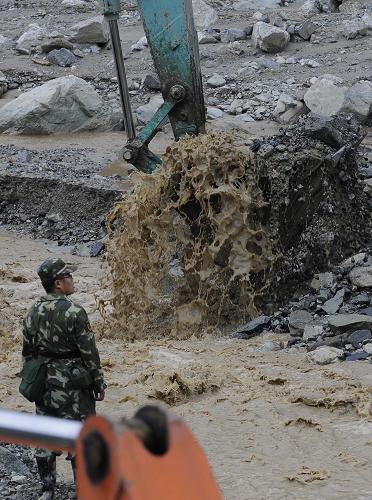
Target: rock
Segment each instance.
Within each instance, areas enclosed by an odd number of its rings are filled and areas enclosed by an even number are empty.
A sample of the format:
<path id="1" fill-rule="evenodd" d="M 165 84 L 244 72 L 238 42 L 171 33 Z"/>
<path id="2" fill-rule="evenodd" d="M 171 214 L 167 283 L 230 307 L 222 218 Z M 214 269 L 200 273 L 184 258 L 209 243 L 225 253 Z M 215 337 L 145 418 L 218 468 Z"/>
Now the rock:
<path id="1" fill-rule="evenodd" d="M 60 38 L 51 38 L 43 40 L 42 45 L 41 43 L 41 48 L 44 53 L 48 53 L 55 49 L 59 49 L 64 48 L 69 50 L 73 50 L 74 46 L 69 40 L 63 37 L 58 37 Z"/>
<path id="2" fill-rule="evenodd" d="M 8 103 L 1 109 L 0 122 L 0 132 L 22 134 L 36 134 L 69 133 L 88 130 L 109 130 L 119 122 L 119 117 L 114 115 L 109 105 L 104 102 L 91 85 L 80 78 L 70 75 L 69 76 L 53 79 L 42 85 L 22 94 L 14 100 Z"/>
<path id="3" fill-rule="evenodd" d="M 237 10 L 241 11 L 255 9 L 272 9 L 276 8 L 281 5 L 281 0 L 239 0 L 236 2 L 234 2 L 234 9 Z"/>
<path id="4" fill-rule="evenodd" d="M 73 65 L 76 61 L 76 58 L 73 53 L 68 50 L 64 48 L 60 48 L 62 49 L 55 49 L 49 52 L 47 58 L 51 63 L 62 67 L 69 67 Z"/>
<path id="5" fill-rule="evenodd" d="M 372 317 L 372 307 L 368 307 L 364 309 L 363 308 L 360 312 L 359 310 L 359 314 L 370 316 Z"/>
<path id="6" fill-rule="evenodd" d="M 309 40 L 312 34 L 316 32 L 317 27 L 312 21 L 308 20 L 307 20 L 299 26 L 296 30 L 296 32 L 299 36 L 305 40 Z"/>
<path id="7" fill-rule="evenodd" d="M 362 352 L 355 352 L 347 356 L 346 355 L 345 361 L 354 361 L 363 360 L 368 358 L 369 354 L 366 352 L 360 351 Z"/>
<path id="8" fill-rule="evenodd" d="M 367 29 L 372 30 L 372 13 L 365 12 L 361 19 L 364 24 L 367 28 Z"/>
<path id="9" fill-rule="evenodd" d="M 357 330 L 352 333 L 348 338 L 348 342 L 353 345 L 353 347 L 357 349 L 361 346 L 364 341 L 372 339 L 372 335 L 371 331 L 366 329 L 367 330 Z"/>
<path id="10" fill-rule="evenodd" d="M 368 266 L 372 265 L 372 255 L 368 255 L 367 253 L 363 252 L 360 253 L 355 255 L 351 257 L 350 257 L 341 263 L 340 267 L 343 272 L 347 272 L 357 266 L 364 265 Z"/>
<path id="11" fill-rule="evenodd" d="M 332 287 L 336 282 L 336 277 L 333 273 L 329 272 L 325 272 L 327 273 L 320 273 L 315 275 L 312 281 L 310 286 L 315 290 L 320 290 L 320 288 L 332 288 Z"/>
<path id="12" fill-rule="evenodd" d="M 207 107 L 207 118 L 212 119 L 212 120 L 215 119 L 223 117 L 224 113 L 221 109 L 213 107 Z"/>
<path id="13" fill-rule="evenodd" d="M 131 51 L 141 51 L 148 47 L 148 44 L 146 36 L 145 36 L 141 38 L 135 43 L 131 46 Z"/>
<path id="14" fill-rule="evenodd" d="M 18 162 L 27 163 L 31 161 L 32 159 L 32 155 L 31 151 L 27 150 L 19 150 L 16 157 L 16 161 Z"/>
<path id="15" fill-rule="evenodd" d="M 16 42 L 16 50 L 23 53 L 31 53 L 40 43 L 40 39 L 41 41 L 46 34 L 45 29 L 34 23 L 28 26 L 28 30 L 20 36 Z"/>
<path id="16" fill-rule="evenodd" d="M 89 3 L 83 0 L 63 0 L 62 3 L 62 5 L 68 8 L 72 8 L 80 10 L 86 10 L 87 6 L 89 6 Z"/>
<path id="17" fill-rule="evenodd" d="M 367 121 L 367 119 L 371 116 L 372 112 L 372 82 L 365 80 L 363 80 L 358 82 L 351 87 L 346 91 L 344 107 L 344 111 L 351 112 L 357 115 L 358 118 L 363 122 Z"/>
<path id="18" fill-rule="evenodd" d="M 302 336 L 306 325 L 313 324 L 313 319 L 312 315 L 308 312 L 304 310 L 295 310 L 290 313 L 288 323 L 289 321 L 289 328 L 291 336 Z"/>
<path id="19" fill-rule="evenodd" d="M 7 9 L 14 8 L 16 4 L 16 1 L 14 0 L 0 0 L 0 11 L 3 10 Z"/>
<path id="20" fill-rule="evenodd" d="M 265 342 L 263 345 L 257 348 L 257 351 L 262 352 L 269 352 L 278 351 L 282 349 L 283 348 L 281 344 L 281 343 L 274 341 L 270 341 L 272 340 Z"/>
<path id="21" fill-rule="evenodd" d="M 101 241 L 97 241 L 93 243 L 90 249 L 90 256 L 92 257 L 96 257 L 100 255 L 104 252 L 105 248 L 105 243 Z"/>
<path id="22" fill-rule="evenodd" d="M 356 19 L 352 19 L 350 20 L 346 20 L 342 23 L 343 31 L 343 36 L 348 40 L 357 38 L 359 36 L 365 36 L 367 33 L 368 29 L 366 25 L 365 25 L 363 21 Z"/>
<path id="23" fill-rule="evenodd" d="M 27 478 L 25 475 L 15 475 L 11 476 L 11 482 L 19 484 L 22 484 L 29 480 Z"/>
<path id="24" fill-rule="evenodd" d="M 209 87 L 216 88 L 224 86 L 226 83 L 226 82 L 225 78 L 218 74 L 215 74 L 207 80 L 207 84 Z"/>
<path id="25" fill-rule="evenodd" d="M 273 26 L 267 24 L 263 22 L 257 22 L 254 26 L 252 35 L 252 39 L 254 46 L 266 52 L 273 53 L 278 52 L 284 50 L 287 46 L 290 40 L 290 36 L 288 32 L 280 28 Z"/>
<path id="26" fill-rule="evenodd" d="M 0 48 L 3 49 L 10 49 L 15 47 L 16 43 L 11 39 L 0 34 Z"/>
<path id="27" fill-rule="evenodd" d="M 326 80 L 322 79 L 313 84 L 303 97 L 306 105 L 314 114 L 327 117 L 339 114 L 343 108 L 345 100 L 346 88 L 336 86 L 332 83 Z"/>
<path id="28" fill-rule="evenodd" d="M 22 475 L 28 475 L 30 472 L 29 468 L 13 453 L 6 448 L 0 445 L 0 462 L 6 469 L 10 470 L 14 473 Z"/>
<path id="29" fill-rule="evenodd" d="M 344 357 L 344 353 L 342 349 L 338 349 L 334 347 L 322 346 L 307 354 L 308 359 L 313 362 L 317 364 L 324 365 L 332 363 L 339 359 Z"/>
<path id="30" fill-rule="evenodd" d="M 343 144 L 344 140 L 342 135 L 338 129 L 334 127 L 330 118 L 326 117 L 311 116 L 307 121 L 305 127 L 305 131 L 308 136 L 314 139 L 316 139 L 334 148 L 339 149 Z M 327 288 L 331 288 L 335 281 L 335 276 L 330 273 L 323 273 L 326 275 L 332 275 L 333 279 L 332 284 Z M 313 288 L 313 283 L 316 283 L 315 277 L 314 279 L 311 285 Z"/>
<path id="31" fill-rule="evenodd" d="M 278 101 L 275 108 L 273 112 L 273 116 L 277 119 L 278 122 L 284 124 L 288 124 L 296 122 L 299 117 L 306 111 L 304 104 L 293 97 L 287 94 L 282 93 L 279 97 Z"/>
<path id="32" fill-rule="evenodd" d="M 368 343 L 363 345 L 363 350 L 370 355 L 372 354 L 372 343 Z"/>
<path id="33" fill-rule="evenodd" d="M 0 71 L 0 97 L 5 94 L 8 90 L 8 83 L 7 79 L 4 74 L 4 73 Z"/>
<path id="34" fill-rule="evenodd" d="M 213 25 L 218 22 L 218 15 L 216 10 L 212 7 L 202 0 L 192 0 L 192 6 L 194 17 L 194 22 L 197 30 L 207 29 Z"/>
<path id="35" fill-rule="evenodd" d="M 164 101 L 161 95 L 154 95 L 147 104 L 140 106 L 135 110 L 139 123 L 143 124 L 147 124 L 156 112 L 164 102 Z"/>
<path id="36" fill-rule="evenodd" d="M 359 314 L 339 314 L 328 317 L 328 324 L 331 330 L 336 333 L 351 332 L 357 329 L 370 329 L 372 326 L 372 317 L 367 315 Z"/>
<path id="37" fill-rule="evenodd" d="M 370 302 L 370 297 L 368 293 L 364 292 L 363 292 L 350 299 L 349 303 L 358 305 L 369 304 Z"/>
<path id="38" fill-rule="evenodd" d="M 303 341 L 307 341 L 316 339 L 322 335 L 323 331 L 323 326 L 321 325 L 305 325 L 303 336 Z"/>
<path id="39" fill-rule="evenodd" d="M 372 265 L 368 266 L 360 267 L 356 267 L 350 271 L 349 276 L 351 283 L 359 288 L 365 288 L 372 287 Z"/>
<path id="40" fill-rule="evenodd" d="M 269 326 L 272 318 L 263 315 L 250 321 L 246 324 L 236 330 L 232 335 L 233 338 L 247 339 L 262 332 L 265 328 Z"/>
<path id="41" fill-rule="evenodd" d="M 344 288 L 337 291 L 337 292 L 334 296 L 334 297 L 328 300 L 321 306 L 324 311 L 328 314 L 334 314 L 338 311 L 342 304 L 344 298 L 345 292 Z"/>
<path id="42" fill-rule="evenodd" d="M 71 33 L 70 40 L 77 43 L 84 44 L 105 44 L 109 40 L 109 36 L 108 27 L 106 22 L 103 16 L 97 16 L 77 23 L 71 27 Z"/>
<path id="43" fill-rule="evenodd" d="M 214 44 L 219 42 L 213 35 L 205 32 L 199 32 L 198 35 L 198 40 L 199 44 L 209 44 L 213 43 Z"/>
<path id="44" fill-rule="evenodd" d="M 147 74 L 144 80 L 144 86 L 152 90 L 160 90 L 161 88 L 161 83 L 159 78 L 156 72 L 155 73 L 154 71 Z"/>
<path id="45" fill-rule="evenodd" d="M 226 43 L 230 43 L 236 41 L 242 40 L 246 40 L 247 38 L 247 34 L 245 30 L 233 28 L 227 28 L 221 35 L 221 41 Z"/>

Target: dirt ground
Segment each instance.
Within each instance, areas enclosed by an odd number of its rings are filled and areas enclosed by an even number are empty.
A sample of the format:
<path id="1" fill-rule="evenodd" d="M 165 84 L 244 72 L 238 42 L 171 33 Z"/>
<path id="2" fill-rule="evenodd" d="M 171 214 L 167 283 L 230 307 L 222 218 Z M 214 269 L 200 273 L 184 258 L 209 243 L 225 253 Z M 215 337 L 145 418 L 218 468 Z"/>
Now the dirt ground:
<path id="1" fill-rule="evenodd" d="M 249 341 L 212 337 L 182 341 L 139 341 L 126 345 L 121 342 L 105 339 L 98 342 L 108 386 L 106 400 L 98 405 L 98 412 L 113 417 L 131 416 L 139 405 L 146 403 L 166 404 L 189 425 L 206 451 L 215 476 L 227 500 L 289 499 L 318 500 L 322 499 L 365 500 L 372 498 L 370 471 L 372 456 L 372 425 L 370 421 L 372 378 L 369 363 L 338 363 L 324 367 L 314 366 L 307 361 L 305 353 L 294 349 L 275 352 L 262 352 L 257 349 L 268 339 L 287 340 L 285 335 L 264 334 Z M 24 401 L 18 392 L 21 341 L 20 322 L 27 308 L 42 291 L 34 269 L 41 259 L 58 255 L 78 264 L 76 300 L 86 307 L 94 324 L 98 317 L 95 308 L 94 295 L 100 288 L 99 280 L 104 269 L 100 260 L 69 255 L 54 243 L 32 239 L 2 230 L 0 234 L 0 317 L 7 320 L 8 333 L 1 337 L 0 400 L 3 407 L 24 411 L 32 411 L 34 406 Z M 58 468 L 64 479 L 71 474 L 64 460 L 59 458 Z M 179 376 L 190 393 L 169 380 Z"/>

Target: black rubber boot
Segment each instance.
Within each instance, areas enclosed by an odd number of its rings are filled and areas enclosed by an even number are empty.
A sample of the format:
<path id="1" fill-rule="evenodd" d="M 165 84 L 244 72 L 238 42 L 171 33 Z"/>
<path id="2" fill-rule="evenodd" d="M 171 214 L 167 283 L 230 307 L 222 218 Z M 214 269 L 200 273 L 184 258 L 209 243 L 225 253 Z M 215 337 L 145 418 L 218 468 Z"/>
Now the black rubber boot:
<path id="1" fill-rule="evenodd" d="M 42 493 L 38 500 L 53 500 L 55 491 L 56 479 L 56 457 L 53 453 L 49 458 L 40 457 L 36 457 L 36 460 L 40 477 L 42 484 Z"/>

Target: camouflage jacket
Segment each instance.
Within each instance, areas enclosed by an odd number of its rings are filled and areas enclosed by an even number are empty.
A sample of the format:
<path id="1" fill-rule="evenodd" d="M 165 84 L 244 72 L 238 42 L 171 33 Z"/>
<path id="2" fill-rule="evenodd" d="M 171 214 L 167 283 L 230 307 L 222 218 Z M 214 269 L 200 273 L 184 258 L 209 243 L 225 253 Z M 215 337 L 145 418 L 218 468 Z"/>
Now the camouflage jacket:
<path id="1" fill-rule="evenodd" d="M 93 331 L 90 326 L 87 314 L 82 307 L 74 303 L 64 295 L 56 294 L 47 294 L 36 301 L 28 312 L 24 321 L 23 336 L 23 347 L 22 354 L 24 362 L 36 355 L 48 355 L 42 353 L 49 353 L 61 356 L 66 353 L 66 359 L 52 359 L 48 365 L 48 377 L 52 377 L 57 381 L 56 385 L 62 387 L 67 386 L 66 370 L 77 365 L 82 365 L 89 373 L 92 380 L 92 387 L 98 391 L 102 391 L 106 386 L 104 382 L 103 373 Z M 76 352 L 78 356 L 70 359 L 67 355 L 72 352 Z"/>

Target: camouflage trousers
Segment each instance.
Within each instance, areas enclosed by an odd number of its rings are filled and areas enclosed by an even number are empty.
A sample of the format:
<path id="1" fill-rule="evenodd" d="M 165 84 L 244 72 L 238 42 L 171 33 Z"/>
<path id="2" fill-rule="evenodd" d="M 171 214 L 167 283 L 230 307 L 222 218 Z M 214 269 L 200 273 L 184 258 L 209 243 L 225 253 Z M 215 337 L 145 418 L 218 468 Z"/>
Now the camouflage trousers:
<path id="1" fill-rule="evenodd" d="M 95 401 L 88 389 L 65 389 L 56 387 L 47 388 L 41 400 L 36 403 L 36 413 L 40 415 L 56 417 L 72 420 L 78 420 L 83 421 L 88 415 L 95 415 Z M 51 458 L 52 455 L 61 455 L 60 451 L 51 451 L 41 448 L 37 448 L 35 452 L 35 457 L 46 458 Z"/>

